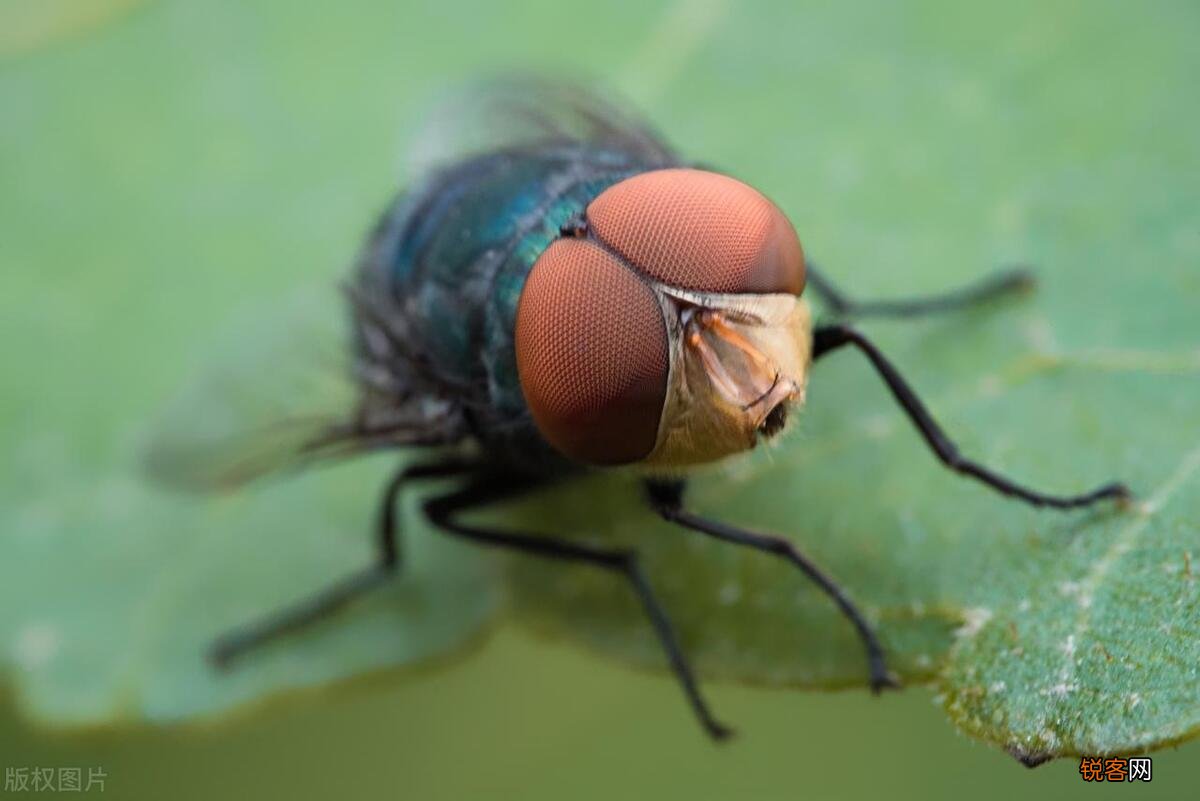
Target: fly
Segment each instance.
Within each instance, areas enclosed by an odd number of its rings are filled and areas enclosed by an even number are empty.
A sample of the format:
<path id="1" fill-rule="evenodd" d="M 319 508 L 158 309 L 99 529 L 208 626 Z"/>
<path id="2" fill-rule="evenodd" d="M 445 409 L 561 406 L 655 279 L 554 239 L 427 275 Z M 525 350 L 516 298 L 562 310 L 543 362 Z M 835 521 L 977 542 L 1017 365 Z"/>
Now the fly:
<path id="1" fill-rule="evenodd" d="M 384 211 L 345 286 L 350 336 L 342 354 L 349 391 L 345 403 L 324 413 L 284 414 L 247 436 L 185 441 L 193 424 L 175 425 L 150 451 L 157 476 L 195 487 L 232 487 L 279 468 L 382 448 L 425 448 L 430 459 L 399 468 L 380 495 L 376 561 L 312 597 L 218 639 L 211 654 L 225 666 L 268 642 L 318 619 L 393 578 L 401 566 L 396 508 L 399 493 L 421 480 L 455 478 L 454 489 L 425 499 L 420 508 L 433 527 L 468 541 L 548 559 L 593 565 L 632 585 L 691 707 L 706 731 L 719 740 L 731 732 L 709 710 L 671 624 L 634 552 L 463 522 L 463 513 L 596 470 L 633 467 L 641 471 L 647 511 L 687 530 L 786 559 L 825 592 L 855 628 L 864 648 L 872 691 L 898 686 L 873 629 L 846 592 L 787 539 L 695 515 L 686 506 L 687 468 L 736 456 L 780 434 L 803 405 L 812 366 L 839 351 L 854 350 L 865 356 L 928 446 L 945 466 L 1021 503 L 1066 510 L 1131 496 L 1120 482 L 1075 495 L 1053 495 L 1026 486 L 962 455 L 894 365 L 849 319 L 873 316 L 912 317 L 965 307 L 1031 286 L 1027 272 L 1004 272 L 945 296 L 863 303 L 844 295 L 806 259 L 793 225 L 778 206 L 743 181 L 687 162 L 636 117 L 575 87 L 520 81 L 490 86 L 436 114 L 418 179 Z M 833 312 L 833 321 L 814 325 L 805 289 Z M 307 391 L 280 393 L 285 402 L 308 399 Z"/>

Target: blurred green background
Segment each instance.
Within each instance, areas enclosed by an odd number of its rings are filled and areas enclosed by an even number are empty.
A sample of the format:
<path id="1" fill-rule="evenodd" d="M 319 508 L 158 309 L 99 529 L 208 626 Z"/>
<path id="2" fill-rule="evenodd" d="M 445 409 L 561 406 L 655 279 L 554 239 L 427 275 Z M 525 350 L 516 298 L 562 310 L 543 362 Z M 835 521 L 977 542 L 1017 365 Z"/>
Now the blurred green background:
<path id="1" fill-rule="evenodd" d="M 601 5 L 350 2 L 327 7 L 283 2 L 0 1 L 0 327 L 6 376 L 0 408 L 14 437 L 3 476 L 5 502 L 112 470 L 230 312 L 338 274 L 402 174 L 405 138 L 437 94 L 460 79 L 515 66 L 590 75 L 632 96 L 685 152 L 734 169 L 779 200 L 827 261 L 846 265 L 956 259 L 977 265 L 1024 256 L 1020 212 L 998 200 L 1046 124 L 1069 129 L 1073 165 L 1149 119 L 1126 117 L 1122 100 L 1136 93 L 1139 110 L 1194 103 L 1173 93 L 1196 73 L 1200 10 L 1192 3 L 1021 2 L 995 7 L 929 1 L 856 9 L 816 3 L 614 2 Z M 1007 756 L 958 736 L 924 689 L 872 700 L 865 692 L 810 694 L 714 686 L 711 702 L 743 735 L 729 747 L 714 748 L 700 736 L 668 678 L 636 673 L 506 628 L 469 658 L 341 693 L 309 693 L 230 720 L 177 728 L 65 733 L 40 729 L 21 718 L 9 694 L 0 710 L 0 766 L 103 766 L 107 794 L 120 798 L 296 797 L 501 798 L 931 798 L 1094 797 L 1069 760 L 1026 771 Z M 1155 754 L 1155 782 L 1125 792 L 1168 799 L 1193 796 L 1198 743 Z M 1141 151 L 1131 135 L 1128 168 L 1171 155 Z M 873 276 L 872 287 L 904 290 L 900 273 Z M 1176 246 L 1200 251 L 1195 237 Z"/>

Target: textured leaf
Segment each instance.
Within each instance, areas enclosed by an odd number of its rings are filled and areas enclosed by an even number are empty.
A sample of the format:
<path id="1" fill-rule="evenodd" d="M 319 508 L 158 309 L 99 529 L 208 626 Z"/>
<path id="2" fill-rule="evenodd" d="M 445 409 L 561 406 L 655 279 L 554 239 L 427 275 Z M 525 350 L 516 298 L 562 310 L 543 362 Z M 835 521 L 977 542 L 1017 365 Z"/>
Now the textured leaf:
<path id="1" fill-rule="evenodd" d="M 237 625 L 248 623 L 369 561 L 367 536 L 376 486 L 385 475 L 377 463 L 317 472 L 289 482 L 222 499 L 185 499 L 149 490 L 136 480 L 108 480 L 26 501 L 10 527 L 0 574 L 0 603 L 11 612 L 0 619 L 0 632 L 22 705 L 36 718 L 57 724 L 92 725 L 142 721 L 167 722 L 212 713 L 283 691 L 318 686 L 443 655 L 461 648 L 490 618 L 498 606 L 491 574 L 479 552 L 442 538 L 406 537 L 406 576 L 303 636 L 256 652 L 227 672 L 216 671 L 205 657 L 214 637 Z"/>
<path id="2" fill-rule="evenodd" d="M 846 289 L 864 296 L 912 294 L 956 285 L 1003 261 L 1030 260 L 1043 280 L 1037 295 L 931 321 L 867 325 L 968 454 L 1043 489 L 1068 492 L 1120 477 L 1140 492 L 1140 506 L 1067 514 L 1031 511 L 939 468 L 861 359 L 841 353 L 815 370 L 809 406 L 784 445 L 699 477 L 689 498 L 699 512 L 789 536 L 840 581 L 877 622 L 895 668 L 908 682 L 933 681 L 958 725 L 1031 761 L 1054 754 L 1142 750 L 1190 736 L 1200 717 L 1197 591 L 1190 564 L 1200 545 L 1200 232 L 1192 177 L 1200 172 L 1194 105 L 1196 10 L 1189 5 L 1031 4 L 1026 10 L 935 2 L 871 8 L 777 4 L 767 14 L 704 2 L 673 4 L 650 25 L 642 2 L 587 16 L 588 36 L 568 36 L 556 3 L 516 15 L 501 5 L 426 14 L 388 4 L 334 18 L 323 8 L 159 2 L 126 14 L 31 17 L 0 45 L 1 151 L 0 218 L 4 223 L 0 351 L 7 369 L 0 418 L 6 448 L 0 569 L 0 661 L 21 705 L 47 721 L 177 720 L 455 649 L 490 617 L 497 603 L 486 556 L 429 537 L 410 510 L 406 518 L 418 571 L 402 584 L 225 678 L 207 671 L 200 654 L 209 637 L 361 564 L 383 462 L 323 471 L 213 503 L 154 494 L 126 476 L 137 439 L 165 396 L 198 368 L 194 352 L 237 304 L 268 305 L 294 283 L 334 277 L 396 181 L 396 105 L 409 123 L 444 77 L 509 62 L 513 54 L 617 74 L 683 152 L 729 169 L 762 188 L 793 216 L 806 247 Z M 822 688 L 862 684 L 860 646 L 826 600 L 784 565 L 650 521 L 630 476 L 612 476 L 563 490 L 493 519 L 639 547 L 660 593 L 705 676 Z M 661 657 L 627 589 L 609 575 L 514 560 L 506 573 L 520 620 L 627 661 L 658 665 Z"/>

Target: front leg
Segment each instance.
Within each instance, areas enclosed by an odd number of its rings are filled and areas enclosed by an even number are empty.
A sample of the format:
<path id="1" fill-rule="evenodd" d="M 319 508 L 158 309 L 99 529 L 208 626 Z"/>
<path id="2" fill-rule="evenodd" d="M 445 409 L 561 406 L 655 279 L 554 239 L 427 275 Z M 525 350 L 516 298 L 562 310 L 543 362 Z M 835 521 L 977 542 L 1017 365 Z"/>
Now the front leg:
<path id="1" fill-rule="evenodd" d="M 955 472 L 975 479 L 1003 494 L 1020 500 L 1034 506 L 1067 509 L 1087 507 L 1104 500 L 1128 501 L 1133 495 L 1125 484 L 1113 481 L 1087 493 L 1063 496 L 1047 494 L 1021 485 L 991 469 L 963 456 L 953 441 L 947 436 L 897 369 L 867 337 L 852 327 L 839 324 L 816 327 L 813 337 L 813 362 L 845 346 L 853 346 L 866 356 L 928 445 L 943 464 Z"/>
<path id="2" fill-rule="evenodd" d="M 650 479 L 646 481 L 647 496 L 653 510 L 665 520 L 720 540 L 746 546 L 784 558 L 800 569 L 828 595 L 855 627 L 866 651 L 871 688 L 876 694 L 885 688 L 896 688 L 900 686 L 898 681 L 888 669 L 882 648 L 873 629 L 861 612 L 832 578 L 827 575 L 804 555 L 788 540 L 782 537 L 752 532 L 695 515 L 683 509 L 683 494 L 686 484 L 681 480 Z"/>

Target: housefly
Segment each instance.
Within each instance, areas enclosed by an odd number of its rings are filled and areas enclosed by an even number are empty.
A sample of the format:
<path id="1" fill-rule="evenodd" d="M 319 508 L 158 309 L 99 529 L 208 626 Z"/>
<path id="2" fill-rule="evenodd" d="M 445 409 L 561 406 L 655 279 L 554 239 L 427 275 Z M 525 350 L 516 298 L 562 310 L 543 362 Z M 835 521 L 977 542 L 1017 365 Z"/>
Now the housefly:
<path id="1" fill-rule="evenodd" d="M 247 425 L 245 435 L 188 440 L 189 425 L 168 426 L 150 453 L 158 477 L 198 487 L 229 487 L 283 467 L 386 448 L 425 449 L 429 458 L 400 467 L 379 497 L 376 561 L 310 598 L 218 639 L 211 654 L 222 666 L 391 580 L 401 567 L 396 509 L 399 493 L 423 479 L 454 478 L 453 489 L 424 499 L 420 508 L 433 527 L 457 537 L 546 559 L 591 564 L 632 585 L 691 707 L 709 735 L 721 739 L 730 732 L 710 712 L 671 624 L 634 552 L 462 522 L 462 513 L 592 471 L 633 467 L 641 472 L 648 512 L 696 534 L 763 551 L 790 562 L 818 585 L 853 624 L 865 649 L 872 690 L 896 686 L 874 631 L 848 595 L 788 539 L 695 515 L 684 502 L 688 468 L 736 456 L 779 434 L 802 407 L 812 365 L 844 349 L 864 355 L 934 454 L 947 467 L 1017 501 L 1065 510 L 1130 495 L 1116 482 L 1082 494 L 1058 496 L 1031 489 L 962 455 L 888 357 L 847 320 L 868 316 L 913 316 L 959 308 L 1029 286 L 1026 272 L 1006 272 L 942 296 L 875 303 L 855 301 L 836 289 L 805 257 L 793 225 L 778 206 L 741 180 L 685 160 L 633 114 L 576 86 L 507 80 L 465 93 L 433 116 L 415 181 L 384 210 L 344 287 L 348 323 L 344 346 L 348 398 L 340 408 Z M 815 326 L 806 300 L 814 293 L 834 315 Z"/>

